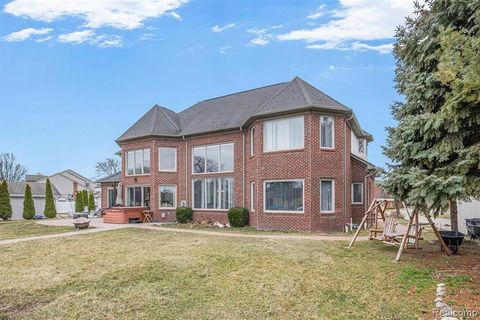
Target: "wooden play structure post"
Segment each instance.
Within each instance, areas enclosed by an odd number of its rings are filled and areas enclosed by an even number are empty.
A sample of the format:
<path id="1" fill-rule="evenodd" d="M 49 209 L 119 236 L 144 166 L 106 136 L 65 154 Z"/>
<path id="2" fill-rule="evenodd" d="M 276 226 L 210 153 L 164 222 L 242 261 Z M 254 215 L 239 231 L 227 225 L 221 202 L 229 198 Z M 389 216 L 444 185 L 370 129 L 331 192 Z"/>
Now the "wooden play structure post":
<path id="1" fill-rule="evenodd" d="M 391 217 L 386 222 L 385 212 L 389 204 L 393 202 L 398 216 L 399 210 L 398 203 L 393 199 L 379 199 L 375 198 L 370 205 L 355 233 L 348 247 L 351 248 L 357 239 L 362 227 L 367 221 L 369 217 L 373 215 L 373 220 L 370 224 L 372 228 L 370 230 L 369 240 L 380 240 L 389 245 L 399 245 L 399 249 L 396 256 L 395 261 L 399 261 L 403 252 L 404 248 L 412 247 L 418 250 L 418 243 L 421 239 L 421 231 L 424 225 L 430 225 L 436 236 L 442 248 L 449 257 L 451 253 L 443 240 L 430 215 L 426 216 L 428 223 L 419 223 L 419 212 L 415 206 L 411 215 L 405 203 L 402 204 L 409 217 L 408 224 L 404 232 L 396 231 L 394 230 L 397 224 Z M 378 222 L 379 218 L 384 222 L 383 230 L 378 229 Z M 397 239 L 399 236 L 403 236 L 401 241 L 399 244 Z M 382 234 L 381 238 L 377 238 L 377 233 L 381 232 Z M 413 243 L 408 240 L 413 238 Z"/>

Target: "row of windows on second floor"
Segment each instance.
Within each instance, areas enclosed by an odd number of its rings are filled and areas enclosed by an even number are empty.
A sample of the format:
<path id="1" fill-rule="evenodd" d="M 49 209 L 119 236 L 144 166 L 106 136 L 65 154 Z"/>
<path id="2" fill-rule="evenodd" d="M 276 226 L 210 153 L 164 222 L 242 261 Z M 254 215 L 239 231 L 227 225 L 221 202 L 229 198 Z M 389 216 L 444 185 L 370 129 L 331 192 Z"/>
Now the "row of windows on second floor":
<path id="1" fill-rule="evenodd" d="M 305 132 L 305 120 L 303 115 L 299 116 L 287 117 L 269 120 L 263 122 L 263 152 L 266 153 L 278 151 L 299 150 L 304 148 Z M 216 144 L 197 146 L 192 146 L 192 172 L 195 174 L 212 173 L 233 172 L 234 168 L 234 143 L 224 143 L 222 144 Z M 151 174 L 151 153 L 149 148 L 132 150 L 126 152 L 126 176 Z M 320 116 L 320 148 L 333 150 L 335 147 L 335 127 L 334 116 Z M 158 170 L 161 172 L 177 172 L 177 149 L 174 147 L 159 147 L 158 152 Z M 255 126 L 250 129 L 250 156 L 253 157 L 257 151 Z M 355 154 L 362 153 L 366 153 L 366 141 L 359 139 L 363 142 L 358 145 L 358 150 L 352 150 Z M 352 149 L 357 147 L 352 145 Z"/>

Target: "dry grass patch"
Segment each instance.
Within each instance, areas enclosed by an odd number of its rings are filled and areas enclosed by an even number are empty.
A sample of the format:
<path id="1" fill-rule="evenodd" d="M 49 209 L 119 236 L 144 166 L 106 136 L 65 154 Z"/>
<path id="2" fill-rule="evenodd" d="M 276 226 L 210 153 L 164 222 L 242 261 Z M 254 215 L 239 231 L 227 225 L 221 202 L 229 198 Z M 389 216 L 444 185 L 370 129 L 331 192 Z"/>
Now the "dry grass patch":
<path id="1" fill-rule="evenodd" d="M 0 252 L 0 273 L 4 275 L 0 280 L 0 318 L 40 319 L 259 319 L 415 319 L 430 316 L 432 300 L 428 295 L 435 287 L 434 281 L 423 283 L 424 290 L 412 291 L 410 283 L 405 284 L 403 277 L 422 268 L 411 254 L 405 254 L 405 261 L 399 264 L 392 261 L 395 249 L 384 246 L 380 243 L 358 243 L 354 249 L 346 249 L 346 242 L 333 242 L 212 237 L 193 234 L 163 232 L 130 228 L 68 238 L 59 238 L 4 246 Z M 420 281 L 425 274 L 420 272 L 415 281 Z"/>
<path id="2" fill-rule="evenodd" d="M 61 233 L 65 232 L 74 231 L 74 227 L 54 226 L 48 226 L 39 224 L 34 221 L 2 221 L 0 224 L 0 240 L 19 238 L 34 236 L 39 236 L 43 235 Z"/>

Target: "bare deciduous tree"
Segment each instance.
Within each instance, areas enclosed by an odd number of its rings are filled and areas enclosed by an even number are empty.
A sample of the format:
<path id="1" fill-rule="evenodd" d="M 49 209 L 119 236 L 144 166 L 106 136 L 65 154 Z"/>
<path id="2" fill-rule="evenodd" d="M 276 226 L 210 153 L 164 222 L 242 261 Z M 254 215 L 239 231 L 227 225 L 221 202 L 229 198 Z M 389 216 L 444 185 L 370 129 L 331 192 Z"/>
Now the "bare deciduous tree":
<path id="1" fill-rule="evenodd" d="M 96 170 L 98 177 L 111 175 L 119 172 L 120 170 L 120 163 L 118 159 L 108 158 L 104 160 L 106 161 L 97 162 L 96 166 Z"/>
<path id="2" fill-rule="evenodd" d="M 22 180 L 25 175 L 27 171 L 26 167 L 22 165 L 17 162 L 15 156 L 11 153 L 0 153 L 0 180 L 13 181 L 18 181 Z"/>

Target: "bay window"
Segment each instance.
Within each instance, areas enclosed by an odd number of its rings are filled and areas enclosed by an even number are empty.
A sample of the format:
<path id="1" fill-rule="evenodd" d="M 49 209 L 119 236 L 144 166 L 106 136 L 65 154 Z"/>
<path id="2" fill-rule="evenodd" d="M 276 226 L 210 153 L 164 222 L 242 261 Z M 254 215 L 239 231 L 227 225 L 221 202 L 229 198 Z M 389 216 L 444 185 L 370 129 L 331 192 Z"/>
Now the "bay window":
<path id="1" fill-rule="evenodd" d="M 193 179 L 193 209 L 199 209 L 227 210 L 233 207 L 233 178 L 209 178 L 205 179 Z"/>
<path id="2" fill-rule="evenodd" d="M 138 150 L 126 151 L 126 159 L 127 175 L 135 175 L 150 174 L 150 149 L 140 149 Z"/>
<path id="3" fill-rule="evenodd" d="M 193 152 L 192 169 L 193 173 L 206 173 L 229 172 L 233 171 L 233 164 L 234 162 L 233 157 L 234 147 L 233 143 L 228 143 L 226 144 L 220 144 L 204 146 L 194 147 Z"/>
<path id="4" fill-rule="evenodd" d="M 356 183 L 352 183 L 352 203 L 355 204 L 362 204 L 363 202 L 363 183 L 362 183 L 354 182 Z"/>
<path id="5" fill-rule="evenodd" d="M 177 149 L 173 147 L 159 147 L 159 171 L 176 171 L 177 169 Z"/>
<path id="6" fill-rule="evenodd" d="M 176 206 L 176 186 L 170 186 L 162 185 L 160 186 L 159 187 L 159 202 L 160 200 L 159 208 L 175 208 Z"/>
<path id="7" fill-rule="evenodd" d="M 333 149 L 334 143 L 334 118 L 330 116 L 321 116 L 320 119 L 321 124 L 320 125 L 320 132 L 321 148 L 332 149 Z"/>
<path id="8" fill-rule="evenodd" d="M 295 149 L 300 149 L 304 147 L 304 115 L 265 121 L 263 125 L 264 150 L 265 152 Z"/>
<path id="9" fill-rule="evenodd" d="M 264 211 L 268 212 L 269 211 L 273 212 L 277 211 L 282 212 L 296 212 L 301 213 L 304 209 L 304 180 L 276 180 L 272 181 L 264 181 Z"/>
<path id="10" fill-rule="evenodd" d="M 322 212 L 329 213 L 333 213 L 334 211 L 334 181 L 332 180 L 321 180 L 320 185 L 320 211 Z"/>
<path id="11" fill-rule="evenodd" d="M 150 187 L 142 186 L 133 186 L 129 187 L 126 187 L 126 206 L 129 207 L 149 207 L 150 205 Z"/>

